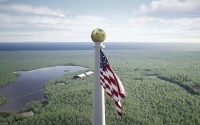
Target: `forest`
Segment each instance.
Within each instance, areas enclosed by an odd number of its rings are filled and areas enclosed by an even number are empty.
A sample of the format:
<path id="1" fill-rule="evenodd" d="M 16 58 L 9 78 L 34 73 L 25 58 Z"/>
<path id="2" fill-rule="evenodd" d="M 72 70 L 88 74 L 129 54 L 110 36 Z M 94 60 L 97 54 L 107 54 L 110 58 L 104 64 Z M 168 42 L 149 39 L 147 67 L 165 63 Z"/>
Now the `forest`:
<path id="1" fill-rule="evenodd" d="M 127 91 L 127 97 L 121 100 L 123 108 L 123 117 L 121 121 L 117 115 L 114 103 L 112 99 L 106 95 L 105 105 L 106 109 L 106 125 L 116 125 L 120 124 L 127 125 L 184 125 L 196 125 L 200 124 L 200 52 L 196 51 L 156 51 L 134 50 L 106 50 L 105 48 L 104 52 L 107 57 L 112 68 L 118 75 Z M 29 103 L 19 112 L 13 112 L 6 114 L 0 113 L 0 124 L 3 125 L 71 125 L 88 125 L 92 124 L 93 85 L 93 75 L 87 77 L 83 79 L 73 79 L 74 76 L 81 72 L 75 72 L 77 73 L 67 74 L 60 78 L 50 80 L 45 84 L 43 93 L 44 93 L 46 100 L 42 102 L 40 101 L 34 101 Z M 0 83 L 1 87 L 11 83 L 16 80 L 17 76 L 14 72 L 19 71 L 25 71 L 44 67 L 60 65 L 78 65 L 87 67 L 93 71 L 94 61 L 94 53 L 92 50 L 70 51 L 0 51 Z M 25 117 L 18 117 L 18 113 L 32 110 L 35 116 Z M 6 101 L 5 98 L 0 96 L 0 104 L 2 104 Z M 66 84 L 63 86 L 55 85 L 61 82 Z"/>

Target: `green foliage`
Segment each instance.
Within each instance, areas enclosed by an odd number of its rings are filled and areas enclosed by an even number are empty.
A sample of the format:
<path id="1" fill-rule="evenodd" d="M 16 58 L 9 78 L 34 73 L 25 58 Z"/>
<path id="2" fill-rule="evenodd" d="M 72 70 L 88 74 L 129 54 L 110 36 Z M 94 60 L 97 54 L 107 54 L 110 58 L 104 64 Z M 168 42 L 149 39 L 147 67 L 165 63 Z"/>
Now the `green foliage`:
<path id="1" fill-rule="evenodd" d="M 106 108 L 106 124 L 109 125 L 125 124 L 130 125 L 156 125 L 167 124 L 171 125 L 175 124 L 177 125 L 188 124 L 186 125 L 200 124 L 200 95 L 191 92 L 184 88 L 184 86 L 189 87 L 191 91 L 198 92 L 200 91 L 200 52 L 190 52 L 144 51 L 120 50 L 113 50 L 109 51 L 104 51 L 109 60 L 110 64 L 118 75 L 128 92 L 126 98 L 121 101 L 123 108 L 123 117 L 122 121 L 118 118 L 113 100 L 110 97 L 106 96 L 105 104 Z M 57 125 L 92 124 L 93 84 L 93 76 L 90 76 L 84 79 L 73 79 L 73 76 L 79 73 L 75 73 L 73 74 L 69 74 L 57 79 L 52 80 L 45 84 L 45 88 L 44 93 L 46 98 L 46 102 L 32 102 L 28 104 L 24 111 L 33 111 L 35 115 L 31 117 L 20 119 L 16 119 L 16 112 L 0 120 L 0 124 L 27 125 Z M 42 67 L 67 64 L 81 65 L 91 68 L 93 67 L 93 51 L 20 51 L 18 52 L 0 52 L 1 58 L 0 63 L 4 70 L 1 70 L 1 74 L 12 74 L 12 72 L 22 70 L 28 70 Z M 61 82 L 66 84 L 61 87 L 56 84 Z M 12 76 L 15 80 L 15 75 Z M 15 60 L 15 62 L 9 62 Z"/>
<path id="2" fill-rule="evenodd" d="M 0 106 L 4 104 L 6 100 L 5 97 L 1 96 L 0 97 Z"/>

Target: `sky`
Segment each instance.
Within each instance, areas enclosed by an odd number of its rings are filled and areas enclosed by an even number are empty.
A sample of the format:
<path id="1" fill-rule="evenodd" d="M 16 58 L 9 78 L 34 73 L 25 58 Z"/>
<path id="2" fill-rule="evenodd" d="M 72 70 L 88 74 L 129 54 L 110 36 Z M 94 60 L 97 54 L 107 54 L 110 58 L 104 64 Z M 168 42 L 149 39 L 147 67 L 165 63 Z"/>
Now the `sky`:
<path id="1" fill-rule="evenodd" d="M 0 42 L 90 42 L 92 41 L 90 37 L 93 29 L 100 28 L 106 32 L 106 41 L 109 42 L 200 42 L 200 0 L 0 0 Z"/>

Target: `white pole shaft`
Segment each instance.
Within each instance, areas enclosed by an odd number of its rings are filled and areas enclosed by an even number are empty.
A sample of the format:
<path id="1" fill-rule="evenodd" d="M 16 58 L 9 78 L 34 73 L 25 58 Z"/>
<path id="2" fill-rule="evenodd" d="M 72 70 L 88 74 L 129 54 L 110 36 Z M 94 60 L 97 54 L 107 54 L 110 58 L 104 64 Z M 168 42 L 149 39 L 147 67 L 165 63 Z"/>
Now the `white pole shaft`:
<path id="1" fill-rule="evenodd" d="M 105 125 L 105 107 L 104 94 L 104 90 L 102 86 L 100 84 L 100 50 L 103 46 L 102 47 L 102 43 L 95 43 L 95 47 L 94 45 L 95 51 L 95 61 L 94 78 L 94 86 L 93 103 L 93 125 Z"/>

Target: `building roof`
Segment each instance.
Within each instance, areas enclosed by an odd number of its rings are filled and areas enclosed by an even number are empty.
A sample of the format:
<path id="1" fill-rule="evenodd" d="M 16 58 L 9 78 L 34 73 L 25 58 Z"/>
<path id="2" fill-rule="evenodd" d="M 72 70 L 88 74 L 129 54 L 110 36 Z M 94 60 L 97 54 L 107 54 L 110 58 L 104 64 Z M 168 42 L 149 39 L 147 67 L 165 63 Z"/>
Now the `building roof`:
<path id="1" fill-rule="evenodd" d="M 84 74 L 78 74 L 80 75 L 76 75 L 81 78 L 87 76 Z"/>
<path id="2" fill-rule="evenodd" d="M 84 74 L 89 75 L 93 74 L 93 72 L 91 71 L 89 71 Z"/>

